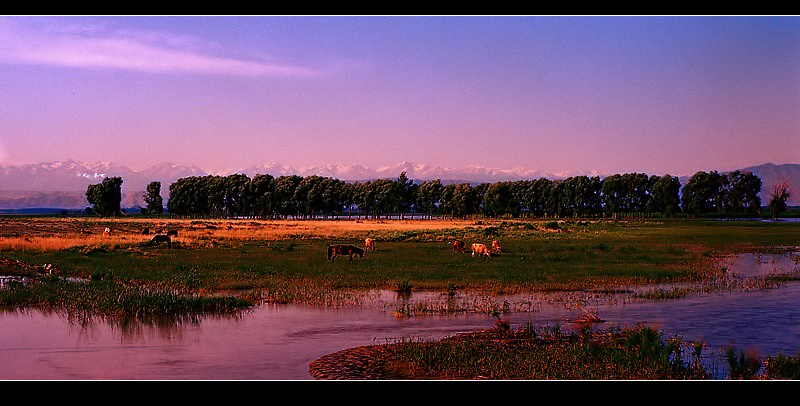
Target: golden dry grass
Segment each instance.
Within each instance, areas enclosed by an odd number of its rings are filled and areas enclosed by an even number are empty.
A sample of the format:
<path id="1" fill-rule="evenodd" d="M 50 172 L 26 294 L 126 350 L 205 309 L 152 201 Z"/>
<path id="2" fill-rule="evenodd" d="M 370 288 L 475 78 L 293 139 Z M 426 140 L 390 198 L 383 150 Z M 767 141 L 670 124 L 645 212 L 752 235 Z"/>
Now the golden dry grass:
<path id="1" fill-rule="evenodd" d="M 423 230 L 437 231 L 475 227 L 475 221 L 457 220 L 369 220 L 363 219 L 337 220 L 225 220 L 157 219 L 140 218 L 120 219 L 84 218 L 33 218 L 4 218 L 0 224 L 0 251 L 28 250 L 41 251 L 63 250 L 78 247 L 89 246 L 116 247 L 137 244 L 149 241 L 157 230 L 164 233 L 168 230 L 176 230 L 178 235 L 174 240 L 186 244 L 204 244 L 215 241 L 251 241 L 255 240 L 274 241 L 294 238 L 307 239 L 359 239 L 384 233 L 416 231 Z M 144 235 L 140 232 L 145 228 L 150 228 L 150 234 Z M 107 227 L 111 229 L 110 235 L 104 235 L 103 231 Z"/>

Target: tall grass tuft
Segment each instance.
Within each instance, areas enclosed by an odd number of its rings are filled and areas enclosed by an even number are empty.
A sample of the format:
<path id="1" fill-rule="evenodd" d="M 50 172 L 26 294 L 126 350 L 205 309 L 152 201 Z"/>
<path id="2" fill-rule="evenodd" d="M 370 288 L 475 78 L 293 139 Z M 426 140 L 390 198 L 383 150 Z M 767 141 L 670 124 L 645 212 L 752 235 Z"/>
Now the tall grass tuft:
<path id="1" fill-rule="evenodd" d="M 793 357 L 782 354 L 768 357 L 764 362 L 764 376 L 770 379 L 788 379 L 795 380 L 800 379 L 800 355 Z"/>
<path id="2" fill-rule="evenodd" d="M 761 367 L 758 357 L 754 354 L 747 354 L 743 351 L 737 351 L 731 347 L 726 350 L 726 359 L 728 363 L 730 379 L 752 379 L 756 377 Z"/>
<path id="3" fill-rule="evenodd" d="M 413 288 L 408 278 L 403 278 L 403 279 L 396 283 L 395 286 L 395 291 L 402 294 L 406 294 L 411 293 Z"/>

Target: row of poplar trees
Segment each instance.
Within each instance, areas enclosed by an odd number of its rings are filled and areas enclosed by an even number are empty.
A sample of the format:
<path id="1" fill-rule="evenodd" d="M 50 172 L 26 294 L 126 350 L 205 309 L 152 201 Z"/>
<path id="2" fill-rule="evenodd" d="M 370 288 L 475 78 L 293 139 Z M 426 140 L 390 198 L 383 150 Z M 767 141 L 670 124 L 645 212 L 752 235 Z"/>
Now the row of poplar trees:
<path id="1" fill-rule="evenodd" d="M 239 217 L 262 218 L 324 218 L 343 215 L 373 218 L 390 217 L 402 218 L 412 213 L 424 216 L 441 215 L 460 218 L 477 215 L 493 217 L 557 217 L 674 216 L 681 212 L 691 216 L 715 215 L 734 216 L 760 216 L 760 202 L 761 179 L 750 172 L 735 171 L 727 173 L 701 171 L 695 174 L 682 186 L 678 177 L 668 175 L 658 176 L 639 173 L 618 174 L 605 177 L 576 176 L 558 180 L 543 179 L 506 181 L 473 185 L 466 183 L 443 184 L 440 180 L 412 182 L 403 171 L 398 178 L 353 182 L 315 175 L 307 176 L 290 175 L 277 177 L 267 174 L 258 174 L 251 178 L 245 174 L 194 176 L 180 179 L 170 185 L 167 209 L 171 216 L 199 218 L 224 218 Z M 154 196 L 151 183 L 145 196 L 151 215 L 150 206 L 160 195 Z"/>

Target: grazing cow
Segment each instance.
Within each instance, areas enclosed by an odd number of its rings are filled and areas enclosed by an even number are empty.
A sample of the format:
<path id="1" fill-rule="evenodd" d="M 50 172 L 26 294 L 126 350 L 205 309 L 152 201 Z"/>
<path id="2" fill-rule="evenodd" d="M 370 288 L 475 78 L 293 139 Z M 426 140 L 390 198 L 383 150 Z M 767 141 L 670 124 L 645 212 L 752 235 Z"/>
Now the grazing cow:
<path id="1" fill-rule="evenodd" d="M 178 231 L 176 230 L 168 230 L 166 234 L 168 236 L 173 236 L 177 237 L 178 235 Z"/>
<path id="2" fill-rule="evenodd" d="M 169 248 L 171 248 L 171 239 L 169 236 L 165 235 L 156 235 L 150 240 L 150 244 L 153 245 L 153 244 L 158 245 L 162 242 L 166 242 L 167 243 Z"/>
<path id="3" fill-rule="evenodd" d="M 149 235 L 151 232 L 149 227 L 142 228 L 141 235 Z"/>
<path id="4" fill-rule="evenodd" d="M 500 253 L 502 250 L 502 248 L 497 240 L 493 240 L 495 241 L 492 241 L 492 252 L 495 253 Z"/>
<path id="5" fill-rule="evenodd" d="M 110 236 L 111 232 L 111 229 L 107 227 L 104 230 L 103 235 L 106 236 Z"/>
<path id="6" fill-rule="evenodd" d="M 459 240 L 455 240 L 452 244 L 452 251 L 454 252 L 458 252 L 465 253 L 465 244 L 463 241 Z"/>
<path id="7" fill-rule="evenodd" d="M 489 250 L 486 246 L 485 244 L 478 243 L 474 243 L 471 245 L 472 251 L 472 256 L 475 257 L 477 253 L 478 256 L 486 255 L 487 257 L 491 257 L 491 254 Z"/>
<path id="8" fill-rule="evenodd" d="M 374 240 L 370 238 L 366 238 L 365 241 L 365 251 L 373 251 L 373 253 L 376 249 L 375 242 Z"/>
<path id="9" fill-rule="evenodd" d="M 363 258 L 364 250 L 355 246 L 351 245 L 327 245 L 327 259 L 333 261 L 337 255 L 348 255 L 351 262 L 353 259 L 353 255 L 358 255 L 359 258 Z"/>

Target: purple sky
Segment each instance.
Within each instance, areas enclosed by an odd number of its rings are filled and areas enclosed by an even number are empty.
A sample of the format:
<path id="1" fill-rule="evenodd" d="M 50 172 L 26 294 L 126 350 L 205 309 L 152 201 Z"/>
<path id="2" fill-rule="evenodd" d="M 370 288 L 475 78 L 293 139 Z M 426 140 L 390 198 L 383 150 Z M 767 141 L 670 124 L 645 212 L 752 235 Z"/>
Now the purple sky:
<path id="1" fill-rule="evenodd" d="M 689 174 L 699 170 L 727 170 L 765 163 L 800 163 L 800 17 L 149 17 L 6 17 L 0 17 L 0 165 L 66 160 L 116 162 L 140 169 L 162 162 L 192 164 L 214 172 L 273 162 L 298 167 L 355 163 L 374 168 L 407 162 L 457 168 L 473 165 L 498 168 L 521 167 L 551 172 Z"/>

